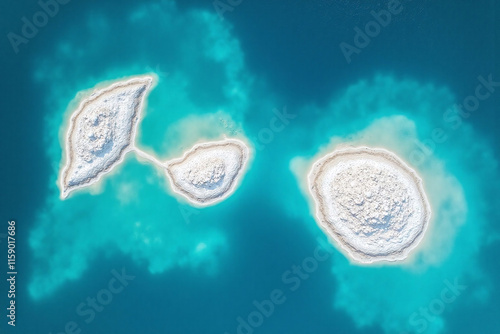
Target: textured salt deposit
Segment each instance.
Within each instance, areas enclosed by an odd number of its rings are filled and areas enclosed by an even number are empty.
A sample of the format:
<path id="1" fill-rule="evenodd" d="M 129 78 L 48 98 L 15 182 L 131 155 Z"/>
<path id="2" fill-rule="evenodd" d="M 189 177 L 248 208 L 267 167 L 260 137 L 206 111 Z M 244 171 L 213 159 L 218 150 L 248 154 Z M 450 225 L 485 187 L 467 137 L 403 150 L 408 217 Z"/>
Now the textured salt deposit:
<path id="1" fill-rule="evenodd" d="M 431 210 L 424 191 L 421 179 L 416 173 L 394 154 L 386 150 L 361 147 L 334 151 L 317 161 L 313 166 L 308 176 L 309 188 L 316 205 L 316 220 L 322 228 L 353 260 L 364 263 L 371 263 L 377 261 L 395 261 L 404 260 L 412 249 L 416 247 L 422 239 L 430 218 Z"/>
<path id="2" fill-rule="evenodd" d="M 233 193 L 246 168 L 249 157 L 249 149 L 246 144 L 241 141 L 233 139 L 226 139 L 226 140 L 214 142 L 208 142 L 196 145 L 184 154 L 182 158 L 169 161 L 165 163 L 167 175 L 175 192 L 180 194 L 196 205 L 205 206 L 217 203 L 221 201 Z"/>
<path id="3" fill-rule="evenodd" d="M 66 164 L 62 170 L 60 178 L 61 198 L 66 198 L 70 192 L 78 188 L 88 186 L 98 181 L 104 174 L 108 172 L 122 160 L 125 154 L 133 148 L 137 124 L 140 118 L 145 98 L 148 93 L 153 81 L 152 76 L 141 76 L 125 81 L 118 82 L 97 91 L 84 100 L 74 112 L 71 117 L 65 144 Z"/>

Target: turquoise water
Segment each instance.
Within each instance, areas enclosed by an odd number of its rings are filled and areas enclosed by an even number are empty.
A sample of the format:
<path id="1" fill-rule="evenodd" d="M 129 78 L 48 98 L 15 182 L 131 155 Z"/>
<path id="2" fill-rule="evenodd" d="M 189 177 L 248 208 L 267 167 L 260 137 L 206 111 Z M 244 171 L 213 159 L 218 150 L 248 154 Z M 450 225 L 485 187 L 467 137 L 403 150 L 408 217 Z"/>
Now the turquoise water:
<path id="1" fill-rule="evenodd" d="M 342 42 L 353 44 L 354 29 L 374 19 L 370 12 L 387 8 L 387 4 L 350 5 L 345 2 L 243 2 L 220 17 L 211 2 L 84 2 L 62 4 L 59 12 L 15 55 L 7 38 L 2 45 L 5 78 L 3 86 L 5 149 L 9 158 L 3 165 L 2 217 L 18 222 L 17 328 L 6 327 L 9 333 L 59 333 L 77 328 L 84 333 L 500 333 L 498 294 L 498 247 L 500 239 L 495 197 L 499 190 L 497 125 L 500 87 L 484 85 L 484 80 L 500 81 L 495 51 L 494 2 L 484 6 L 449 1 L 434 5 L 403 2 L 402 11 L 347 63 L 338 45 Z M 156 73 L 159 82 L 150 95 L 137 140 L 138 147 L 163 159 L 175 157 L 201 139 L 215 139 L 225 135 L 249 137 L 256 155 L 238 190 L 223 203 L 203 209 L 193 208 L 170 192 L 164 174 L 131 155 L 98 185 L 61 201 L 56 182 L 62 156 L 62 139 L 69 106 L 78 102 L 80 93 L 102 82 L 145 73 Z M 353 264 L 327 242 L 314 220 L 312 204 L 303 186 L 308 167 L 319 155 L 343 143 L 386 147 L 400 156 L 421 174 L 434 214 L 426 239 L 408 264 L 367 267 Z M 41 10 L 35 2 L 14 3 L 1 18 L 6 31 L 20 31 L 21 18 Z M 481 94 L 489 93 L 469 115 L 457 113 L 454 105 L 465 103 L 481 84 Z M 270 130 L 277 114 L 288 115 L 278 129 Z M 123 282 L 119 293 L 109 282 Z M 88 306 L 95 297 L 102 308 Z"/>

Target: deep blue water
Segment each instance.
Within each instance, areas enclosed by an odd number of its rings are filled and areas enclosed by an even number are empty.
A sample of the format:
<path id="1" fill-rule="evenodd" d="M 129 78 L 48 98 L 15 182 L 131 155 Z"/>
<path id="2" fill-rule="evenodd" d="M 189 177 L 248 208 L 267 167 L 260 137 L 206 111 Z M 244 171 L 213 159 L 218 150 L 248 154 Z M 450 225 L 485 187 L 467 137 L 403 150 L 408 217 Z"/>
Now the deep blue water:
<path id="1" fill-rule="evenodd" d="M 243 1 L 220 19 L 211 1 L 156 2 L 72 1 L 64 5 L 16 55 L 7 36 L 10 31 L 21 34 L 22 16 L 31 18 L 40 8 L 36 1 L 5 1 L 1 4 L 2 114 L 2 197 L 0 206 L 5 234 L 8 219 L 17 220 L 17 302 L 16 328 L 6 325 L 7 286 L 2 278 L 2 333 L 61 333 L 72 320 L 83 333 L 237 333 L 238 316 L 248 321 L 258 302 L 268 299 L 274 290 L 283 291 L 283 300 L 253 333 L 499 333 L 499 216 L 496 210 L 499 183 L 497 162 L 500 152 L 498 136 L 500 87 L 496 88 L 456 130 L 443 120 L 444 111 L 474 93 L 480 76 L 500 82 L 498 5 L 494 0 L 478 4 L 472 1 L 404 1 L 401 12 L 347 63 L 338 44 L 354 44 L 355 27 L 363 27 L 374 18 L 370 12 L 388 8 L 386 2 L 368 4 L 345 1 Z M 340 252 L 325 245 L 333 253 L 293 290 L 287 272 L 310 256 L 326 240 L 310 212 L 308 200 L 299 187 L 300 170 L 289 167 L 296 156 L 308 162 L 332 139 L 386 146 L 410 161 L 416 140 L 425 141 L 436 127 L 445 128 L 448 137 L 418 169 L 435 204 L 435 229 L 414 267 L 360 267 L 348 263 Z M 160 81 L 151 94 L 137 144 L 165 159 L 178 154 L 200 136 L 210 138 L 234 127 L 264 149 L 258 149 L 249 171 L 233 196 L 217 206 L 194 210 L 165 191 L 165 179 L 152 168 L 130 157 L 104 183 L 98 194 L 82 192 L 61 203 L 55 183 L 61 157 L 59 135 L 67 106 L 77 93 L 102 81 L 155 71 Z M 91 319 L 77 311 L 80 304 L 99 294 L 122 268 L 135 278 Z M 258 133 L 269 124 L 274 108 L 297 116 L 268 143 L 262 143 Z M 424 317 L 420 309 L 440 306 L 442 290 L 457 279 L 467 287 L 440 311 Z M 220 118 L 233 125 L 221 128 Z M 5 239 L 1 239 L 2 255 L 6 252 Z M 202 252 L 195 251 L 200 244 L 206 245 Z"/>

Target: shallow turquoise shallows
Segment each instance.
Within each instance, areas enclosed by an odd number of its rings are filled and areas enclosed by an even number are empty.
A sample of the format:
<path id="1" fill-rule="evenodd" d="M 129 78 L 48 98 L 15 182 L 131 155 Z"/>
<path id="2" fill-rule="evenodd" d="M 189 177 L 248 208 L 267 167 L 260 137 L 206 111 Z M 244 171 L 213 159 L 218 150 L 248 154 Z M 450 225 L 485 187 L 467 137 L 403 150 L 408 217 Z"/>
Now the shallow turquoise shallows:
<path id="1" fill-rule="evenodd" d="M 18 260 L 16 328 L 9 327 L 2 313 L 2 333 L 107 333 L 302 334 L 395 334 L 500 333 L 499 275 L 500 235 L 497 193 L 500 189 L 498 130 L 500 98 L 500 76 L 494 38 L 499 25 L 494 0 L 483 4 L 450 1 L 428 4 L 412 1 L 365 4 L 325 1 L 140 1 L 75 1 L 60 3 L 57 12 L 15 53 L 8 37 L 2 43 L 4 151 L 2 217 L 16 220 Z M 147 73 L 156 75 L 158 83 L 150 93 L 135 145 L 163 161 L 178 157 L 197 142 L 227 137 L 248 138 L 254 154 L 249 168 L 235 192 L 222 203 L 203 208 L 193 207 L 170 189 L 165 172 L 131 154 L 96 186 L 76 191 L 61 201 L 57 181 L 62 159 L 67 119 L 82 97 L 103 82 Z M 307 188 L 307 172 L 316 159 L 342 145 L 383 147 L 398 155 L 422 177 L 433 215 L 423 241 L 403 264 L 360 265 L 351 261 L 329 241 L 315 221 L 314 204 Z M 4 31 L 22 34 L 23 16 L 29 20 L 44 7 L 34 1 L 19 1 L 0 14 Z"/>

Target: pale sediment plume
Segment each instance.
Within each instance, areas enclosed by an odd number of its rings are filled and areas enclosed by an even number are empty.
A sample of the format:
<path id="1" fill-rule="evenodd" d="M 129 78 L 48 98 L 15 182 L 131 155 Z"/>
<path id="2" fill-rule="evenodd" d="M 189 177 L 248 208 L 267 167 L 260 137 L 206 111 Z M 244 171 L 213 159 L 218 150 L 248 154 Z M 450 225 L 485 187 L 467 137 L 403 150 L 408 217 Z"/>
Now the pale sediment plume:
<path id="1" fill-rule="evenodd" d="M 400 261 L 405 259 L 408 255 L 421 241 L 429 223 L 431 210 L 423 188 L 422 181 L 416 172 L 394 154 L 384 149 L 361 147 L 337 150 L 319 159 L 313 166 L 308 176 L 309 188 L 316 205 L 316 219 L 321 228 L 356 262 L 369 263 L 380 261 Z"/>
<path id="2" fill-rule="evenodd" d="M 166 173 L 171 183 L 173 191 L 181 195 L 194 204 L 198 206 L 206 206 L 215 204 L 223 200 L 229 196 L 234 192 L 244 173 L 247 167 L 250 155 L 250 150 L 244 142 L 234 139 L 226 139 L 221 141 L 200 143 L 196 145 L 184 154 L 182 158 L 172 160 L 165 163 L 166 169 Z"/>
<path id="3" fill-rule="evenodd" d="M 154 78 L 150 76 L 141 76 L 118 82 L 94 92 L 87 98 L 81 102 L 78 108 L 72 114 L 65 140 L 65 165 L 60 174 L 60 181 L 61 199 L 65 198 L 74 190 L 93 184 L 122 161 L 126 153 L 133 149 L 137 126 L 142 114 L 145 99 L 152 85 Z"/>

